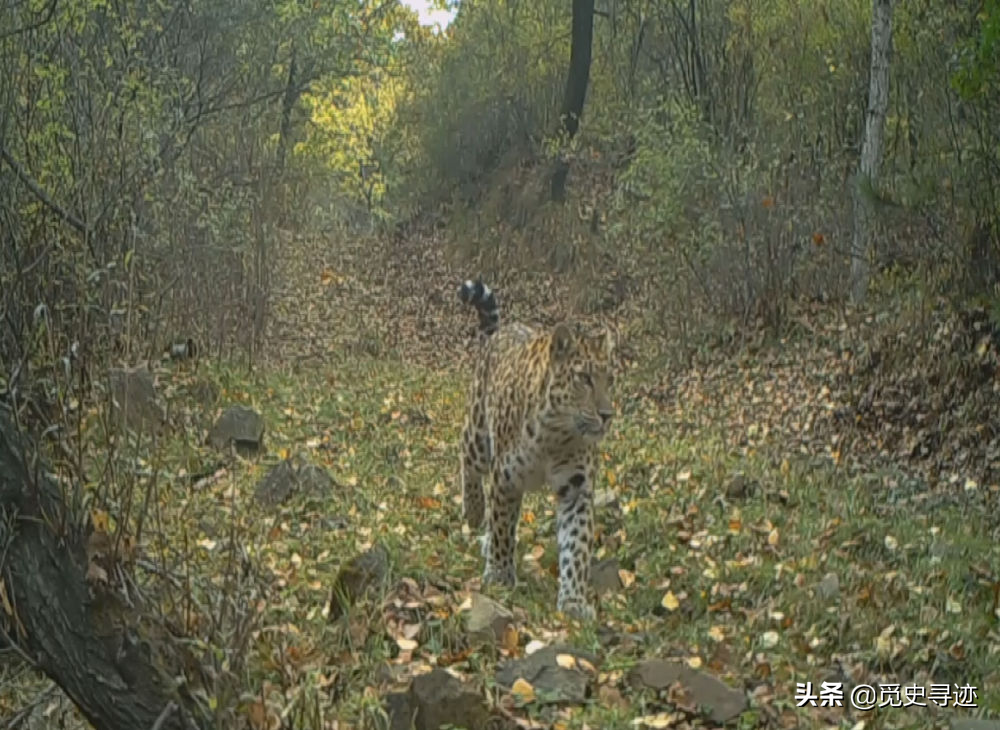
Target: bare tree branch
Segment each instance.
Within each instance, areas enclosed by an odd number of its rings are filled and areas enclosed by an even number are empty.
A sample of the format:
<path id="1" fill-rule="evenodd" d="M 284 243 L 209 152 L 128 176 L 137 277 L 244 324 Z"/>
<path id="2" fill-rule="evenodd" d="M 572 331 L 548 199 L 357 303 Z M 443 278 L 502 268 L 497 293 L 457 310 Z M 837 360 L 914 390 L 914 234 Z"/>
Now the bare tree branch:
<path id="1" fill-rule="evenodd" d="M 22 27 L 13 30 L 0 33 L 0 40 L 1 40 L 38 29 L 49 22 L 52 18 L 57 5 L 57 0 L 52 0 L 46 8 L 44 16 L 34 22 Z"/>
<path id="2" fill-rule="evenodd" d="M 88 226 L 78 217 L 53 200 L 31 177 L 27 172 L 9 152 L 5 147 L 0 146 L 0 158 L 8 164 L 16 175 L 35 197 L 64 221 L 74 228 L 80 233 L 86 236 L 89 232 Z"/>

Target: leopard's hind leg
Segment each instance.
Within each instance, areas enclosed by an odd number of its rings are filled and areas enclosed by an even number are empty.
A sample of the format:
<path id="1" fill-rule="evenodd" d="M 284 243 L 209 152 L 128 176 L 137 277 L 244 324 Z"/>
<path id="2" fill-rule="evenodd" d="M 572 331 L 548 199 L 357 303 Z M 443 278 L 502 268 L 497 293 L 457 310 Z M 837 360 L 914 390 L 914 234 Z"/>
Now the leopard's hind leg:
<path id="1" fill-rule="evenodd" d="M 489 470 L 491 446 L 490 437 L 485 419 L 475 412 L 464 427 L 461 440 L 462 446 L 460 473 L 463 501 L 463 518 L 472 530 L 478 529 L 482 525 L 485 509 L 484 480 Z"/>

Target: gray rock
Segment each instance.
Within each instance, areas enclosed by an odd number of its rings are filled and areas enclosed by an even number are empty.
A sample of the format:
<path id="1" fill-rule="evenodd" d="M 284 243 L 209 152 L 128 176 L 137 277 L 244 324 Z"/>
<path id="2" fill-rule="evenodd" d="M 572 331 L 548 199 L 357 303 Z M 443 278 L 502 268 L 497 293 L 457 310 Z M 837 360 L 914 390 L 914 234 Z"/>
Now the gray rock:
<path id="1" fill-rule="evenodd" d="M 443 669 L 435 669 L 430 672 L 413 678 L 410 688 L 410 703 L 415 714 L 414 730 L 439 730 L 443 725 L 470 730 L 479 730 L 487 724 L 489 717 L 488 709 L 481 694 L 468 687 L 461 681 Z"/>
<path id="2" fill-rule="evenodd" d="M 307 463 L 299 467 L 295 475 L 298 486 L 303 494 L 322 497 L 328 494 L 335 486 L 335 482 L 326 469 L 317 465 Z"/>
<path id="3" fill-rule="evenodd" d="M 610 558 L 594 563 L 591 570 L 591 578 L 593 586 L 599 595 L 620 590 L 622 586 L 621 580 L 619 574 L 619 564 L 617 558 Z"/>
<path id="4" fill-rule="evenodd" d="M 162 432 L 166 419 L 165 409 L 157 402 L 157 394 L 153 375 L 144 367 L 132 368 L 112 368 L 109 372 L 110 391 L 112 400 L 112 410 L 126 427 L 137 432 L 149 434 Z"/>
<path id="5" fill-rule="evenodd" d="M 328 619 L 334 620 L 340 617 L 362 595 L 385 580 L 388 570 L 388 553 L 382 545 L 377 544 L 368 550 L 354 557 L 340 569 L 332 587 L 329 614 Z"/>
<path id="6" fill-rule="evenodd" d="M 208 441 L 214 448 L 225 451 L 234 446 L 241 455 L 248 456 L 259 454 L 263 449 L 263 440 L 265 428 L 263 419 L 258 412 L 251 408 L 239 405 L 234 405 L 226 409 L 220 416 L 210 431 Z"/>
<path id="7" fill-rule="evenodd" d="M 679 680 L 686 665 L 679 662 L 656 659 L 647 659 L 636 664 L 629 674 L 629 680 L 633 687 L 660 690 L 667 688 Z"/>
<path id="8" fill-rule="evenodd" d="M 259 482 L 255 490 L 255 500 L 265 506 L 275 506 L 286 501 L 293 492 L 297 486 L 296 472 L 290 460 L 286 459 L 271 467 Z"/>
<path id="9" fill-rule="evenodd" d="M 383 700 L 383 705 L 389 720 L 388 730 L 412 730 L 414 710 L 411 701 L 409 692 L 394 692 L 386 695 Z"/>
<path id="10" fill-rule="evenodd" d="M 496 679 L 499 685 L 509 690 L 517 679 L 521 678 L 530 683 L 535 691 L 537 703 L 569 703 L 580 704 L 586 700 L 590 683 L 596 679 L 588 669 L 578 663 L 574 666 L 568 667 L 560 665 L 558 657 L 565 654 L 583 660 L 596 669 L 598 662 L 597 658 L 593 655 L 575 648 L 563 646 L 551 646 L 540 649 L 527 657 L 507 661 L 497 668 Z"/>
<path id="11" fill-rule="evenodd" d="M 473 593 L 471 597 L 472 605 L 467 616 L 466 623 L 468 632 L 473 638 L 482 639 L 492 642 L 501 640 L 506 629 L 513 621 L 513 614 L 509 609 L 496 601 L 480 593 Z"/>
<path id="12" fill-rule="evenodd" d="M 829 572 L 815 585 L 816 595 L 823 600 L 831 600 L 839 597 L 840 589 L 839 576 L 833 572 Z"/>
<path id="13" fill-rule="evenodd" d="M 731 479 L 726 488 L 726 498 L 733 500 L 745 499 L 754 495 L 759 490 L 760 484 L 755 480 L 750 479 L 741 473 L 737 473 Z"/>
<path id="14" fill-rule="evenodd" d="M 298 493 L 307 497 L 326 497 L 336 483 L 325 469 L 316 465 L 306 464 L 296 467 L 292 459 L 286 459 L 272 467 L 260 480 L 255 491 L 255 500 L 265 506 L 275 506 L 288 500 L 293 494 Z"/>
<path id="15" fill-rule="evenodd" d="M 629 680 L 633 687 L 659 690 L 666 689 L 677 682 L 686 690 L 691 706 L 705 709 L 713 722 L 722 724 L 739 716 L 747 708 L 747 700 L 744 692 L 731 688 L 714 676 L 691 668 L 684 663 L 653 658 L 645 660 L 636 665 L 629 675 Z"/>

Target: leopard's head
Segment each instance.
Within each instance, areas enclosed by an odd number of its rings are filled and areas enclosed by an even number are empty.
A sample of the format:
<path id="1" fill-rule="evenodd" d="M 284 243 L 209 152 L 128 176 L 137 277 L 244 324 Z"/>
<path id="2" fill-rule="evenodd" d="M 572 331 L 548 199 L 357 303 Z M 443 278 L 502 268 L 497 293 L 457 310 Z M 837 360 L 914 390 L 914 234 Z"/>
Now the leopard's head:
<path id="1" fill-rule="evenodd" d="M 549 376 L 548 403 L 553 422 L 564 431 L 572 433 L 587 442 L 597 442 L 606 434 L 615 411 L 611 396 L 613 381 L 613 359 L 617 340 L 612 330 L 606 327 L 597 332 L 584 332 L 581 328 L 559 323 L 552 332 L 549 348 Z"/>

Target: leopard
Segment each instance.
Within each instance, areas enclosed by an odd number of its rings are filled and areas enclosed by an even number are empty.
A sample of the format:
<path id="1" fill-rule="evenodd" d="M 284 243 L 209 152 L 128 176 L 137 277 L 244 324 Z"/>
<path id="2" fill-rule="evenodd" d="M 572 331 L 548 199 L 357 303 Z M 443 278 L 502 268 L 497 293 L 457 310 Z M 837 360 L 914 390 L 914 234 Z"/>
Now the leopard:
<path id="1" fill-rule="evenodd" d="M 596 604 L 591 587 L 591 563 L 595 536 L 594 491 L 603 441 L 617 412 L 612 400 L 618 332 L 608 323 L 589 327 L 578 321 L 564 321 L 546 328 L 515 322 L 501 326 L 499 300 L 493 289 L 480 279 L 464 281 L 459 288 L 459 299 L 479 313 L 474 369 L 460 442 L 463 519 L 472 531 L 482 528 L 482 553 L 485 559 L 482 584 L 514 587 L 517 581 L 515 563 L 518 524 L 525 493 L 555 491 L 558 574 L 557 610 L 572 619 L 595 620 Z"/>

